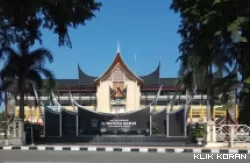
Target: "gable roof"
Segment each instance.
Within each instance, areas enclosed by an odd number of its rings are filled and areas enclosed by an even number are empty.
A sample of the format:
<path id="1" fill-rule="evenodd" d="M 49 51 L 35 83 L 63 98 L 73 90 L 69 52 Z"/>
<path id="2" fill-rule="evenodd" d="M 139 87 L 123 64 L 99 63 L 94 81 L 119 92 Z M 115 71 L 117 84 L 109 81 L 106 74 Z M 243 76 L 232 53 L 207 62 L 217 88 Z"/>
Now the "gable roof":
<path id="1" fill-rule="evenodd" d="M 117 64 L 121 64 L 119 65 L 132 77 L 137 80 L 139 84 L 143 84 L 144 83 L 143 79 L 142 79 L 133 73 L 128 67 L 123 60 L 119 52 L 118 51 L 112 63 L 109 67 L 101 76 L 94 80 L 95 85 L 96 84 L 100 82 L 100 80 L 107 76 L 113 69 Z"/>

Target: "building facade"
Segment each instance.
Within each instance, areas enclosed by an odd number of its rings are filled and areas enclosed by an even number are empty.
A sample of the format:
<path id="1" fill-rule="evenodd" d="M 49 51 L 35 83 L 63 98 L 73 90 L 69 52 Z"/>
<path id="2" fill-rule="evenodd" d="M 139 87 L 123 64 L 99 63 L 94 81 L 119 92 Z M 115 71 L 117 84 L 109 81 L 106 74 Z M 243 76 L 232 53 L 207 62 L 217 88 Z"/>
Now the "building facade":
<path id="1" fill-rule="evenodd" d="M 59 93 L 57 99 L 59 101 L 60 105 L 69 110 L 73 111 L 74 107 L 70 99 L 70 93 L 71 93 L 75 101 L 86 108 L 94 111 L 106 113 L 121 113 L 133 111 L 149 104 L 153 100 L 154 100 L 159 89 L 162 85 L 162 90 L 158 99 L 155 109 L 160 109 L 166 106 L 175 95 L 176 97 L 173 109 L 177 109 L 178 108 L 186 103 L 186 91 L 179 88 L 175 85 L 179 78 L 161 78 L 160 73 L 161 66 L 160 62 L 153 71 L 147 75 L 143 76 L 139 76 L 133 72 L 131 70 L 126 64 L 118 50 L 112 62 L 105 72 L 98 77 L 88 75 L 78 66 L 78 79 L 57 79 L 57 84 Z M 204 89 L 199 88 L 195 96 L 191 106 L 190 119 L 204 119 L 206 115 L 206 102 L 207 97 Z M 41 121 L 42 108 L 34 108 L 35 99 L 33 93 L 31 92 L 25 96 L 25 119 L 34 122 Z M 9 103 L 8 107 L 9 111 L 13 110 L 18 117 L 19 111 L 19 97 L 16 88 L 12 87 L 8 90 L 9 96 Z M 46 105 L 54 105 L 48 96 L 43 94 L 38 90 L 41 98 L 39 99 Z M 219 111 L 213 116 L 220 116 L 224 114 L 223 110 L 218 109 Z M 215 108 L 220 108 L 220 102 L 216 101 Z"/>

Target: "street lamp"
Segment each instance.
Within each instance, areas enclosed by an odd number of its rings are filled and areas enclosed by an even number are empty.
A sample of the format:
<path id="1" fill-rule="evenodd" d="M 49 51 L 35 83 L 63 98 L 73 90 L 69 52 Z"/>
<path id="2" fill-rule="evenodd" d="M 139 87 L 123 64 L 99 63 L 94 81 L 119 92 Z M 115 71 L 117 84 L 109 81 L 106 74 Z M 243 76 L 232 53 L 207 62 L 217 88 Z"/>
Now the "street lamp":
<path id="1" fill-rule="evenodd" d="M 30 110 L 30 123 L 31 131 L 30 129 L 31 141 L 31 145 L 34 145 L 34 141 L 33 132 L 32 117 L 32 104 L 31 100 L 28 104 L 28 106 Z"/>

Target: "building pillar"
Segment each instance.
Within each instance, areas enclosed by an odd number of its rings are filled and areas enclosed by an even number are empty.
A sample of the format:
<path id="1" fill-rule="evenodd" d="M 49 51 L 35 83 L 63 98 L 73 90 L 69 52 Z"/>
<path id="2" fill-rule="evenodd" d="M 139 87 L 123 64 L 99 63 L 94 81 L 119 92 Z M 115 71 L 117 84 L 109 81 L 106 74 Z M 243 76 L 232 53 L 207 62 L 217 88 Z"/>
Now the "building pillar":
<path id="1" fill-rule="evenodd" d="M 26 139 L 26 135 L 24 131 L 24 121 L 20 119 L 16 119 L 14 122 L 14 136 L 17 144 L 19 145 L 23 145 L 27 142 L 25 141 Z M 18 126 L 18 130 L 17 128 Z"/>
<path id="2" fill-rule="evenodd" d="M 214 122 L 215 121 L 210 121 L 208 122 L 207 123 L 207 142 L 216 142 L 216 126 Z"/>

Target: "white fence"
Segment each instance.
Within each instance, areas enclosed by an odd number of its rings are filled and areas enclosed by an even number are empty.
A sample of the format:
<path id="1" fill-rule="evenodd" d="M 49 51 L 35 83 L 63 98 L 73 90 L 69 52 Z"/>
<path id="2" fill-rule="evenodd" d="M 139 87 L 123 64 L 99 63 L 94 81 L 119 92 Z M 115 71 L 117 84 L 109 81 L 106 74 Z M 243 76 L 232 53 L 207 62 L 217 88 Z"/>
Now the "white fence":
<path id="1" fill-rule="evenodd" d="M 14 121 L 15 122 L 10 123 L 6 121 L 0 121 L 0 139 L 9 138 L 17 137 L 19 136 L 18 123 Z"/>
<path id="2" fill-rule="evenodd" d="M 6 134 L 6 136 L 10 135 L 10 128 L 7 121 L 0 121 L 0 138 L 4 137 Z"/>
<path id="3" fill-rule="evenodd" d="M 218 127 L 216 127 L 216 141 L 219 142 L 228 142 L 237 143 L 250 142 L 250 127 L 246 125 L 222 125 Z"/>

